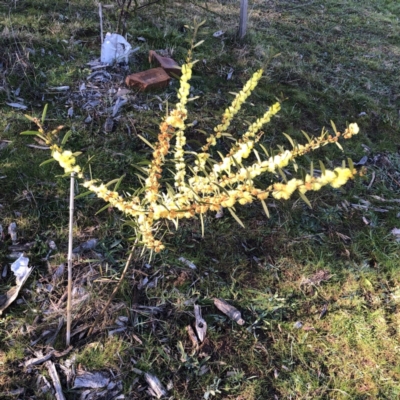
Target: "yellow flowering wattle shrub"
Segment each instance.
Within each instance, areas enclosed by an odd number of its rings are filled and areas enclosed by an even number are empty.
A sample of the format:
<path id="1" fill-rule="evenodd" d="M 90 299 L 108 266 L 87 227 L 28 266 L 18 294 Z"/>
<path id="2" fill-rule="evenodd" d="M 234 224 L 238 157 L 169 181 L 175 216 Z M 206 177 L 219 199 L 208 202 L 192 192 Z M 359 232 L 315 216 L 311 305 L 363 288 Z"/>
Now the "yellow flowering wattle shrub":
<path id="1" fill-rule="evenodd" d="M 55 143 L 61 127 L 49 133 L 45 132 L 38 118 L 27 117 L 37 124 L 39 128 L 38 135 L 50 145 L 52 156 L 68 174 L 73 173 L 83 181 L 83 186 L 111 205 L 135 220 L 137 225 L 137 232 L 144 246 L 159 253 L 165 246 L 156 236 L 155 223 L 163 219 L 175 221 L 184 218 L 201 217 L 209 211 L 217 212 L 223 207 L 232 211 L 234 217 L 240 222 L 231 209 L 237 204 L 243 205 L 260 200 L 267 214 L 268 210 L 264 200 L 270 197 L 287 200 L 296 192 L 306 201 L 304 194 L 308 191 L 316 191 L 327 185 L 337 188 L 343 185 L 357 174 L 350 160 L 348 167 L 344 165 L 333 170 L 325 169 L 321 162 L 321 176 L 315 176 L 312 171 L 301 178 L 286 179 L 282 170 L 300 156 L 331 143 L 338 143 L 339 138 L 348 139 L 360 131 L 356 123 L 350 124 L 342 134 L 335 129 L 334 137 L 323 130 L 320 136 L 310 139 L 307 144 L 298 144 L 288 137 L 292 145 L 292 150 L 282 148 L 273 155 L 269 155 L 263 147 L 263 156 L 254 148 L 263 134 L 261 130 L 281 108 L 280 102 L 271 105 L 265 113 L 248 127 L 247 132 L 233 144 L 230 151 L 219 161 L 213 159 L 210 150 L 227 131 L 233 118 L 261 79 L 264 70 L 256 71 L 223 114 L 222 120 L 199 153 L 185 151 L 186 140 L 185 135 L 186 120 L 188 115 L 187 107 L 193 64 L 189 55 L 187 62 L 183 65 L 177 104 L 161 122 L 158 140 L 153 146 L 152 160 L 146 171 L 145 189 L 140 196 L 124 197 L 97 180 L 85 180 L 81 167 L 77 163 L 76 156 L 80 153 L 72 153 L 61 146 Z M 167 160 L 172 160 L 176 168 L 173 172 L 174 186 L 162 184 L 163 166 Z M 274 177 L 276 182 L 265 188 L 257 188 L 254 179 L 267 173 Z M 194 161 L 188 161 L 184 154 L 194 155 Z M 251 154 L 256 161 L 246 162 Z"/>

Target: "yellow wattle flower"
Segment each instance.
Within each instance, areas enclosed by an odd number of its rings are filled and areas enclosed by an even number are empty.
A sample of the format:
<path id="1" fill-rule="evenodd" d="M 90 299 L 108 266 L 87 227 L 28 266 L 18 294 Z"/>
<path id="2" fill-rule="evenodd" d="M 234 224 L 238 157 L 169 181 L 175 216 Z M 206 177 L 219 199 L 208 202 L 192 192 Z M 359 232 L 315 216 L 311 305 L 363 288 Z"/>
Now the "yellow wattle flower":
<path id="1" fill-rule="evenodd" d="M 320 137 L 312 138 L 308 144 L 293 145 L 293 150 L 280 149 L 279 153 L 262 159 L 254 148 L 262 135 L 261 129 L 280 109 L 280 102 L 273 104 L 264 114 L 248 127 L 247 131 L 234 144 L 231 150 L 219 163 L 214 161 L 208 151 L 229 127 L 233 118 L 238 112 L 261 78 L 263 71 L 259 70 L 254 73 L 224 112 L 221 123 L 217 126 L 200 153 L 185 152 L 186 139 L 185 134 L 186 121 L 188 113 L 186 107 L 189 98 L 193 63 L 189 61 L 183 65 L 178 96 L 179 101 L 160 124 L 160 130 L 149 167 L 146 170 L 145 187 L 142 194 L 132 198 L 125 198 L 102 183 L 94 180 L 84 182 L 83 186 L 87 188 L 112 206 L 135 219 L 143 245 L 157 253 L 165 247 L 155 236 L 158 228 L 158 221 L 162 219 L 176 222 L 180 219 L 193 217 L 211 211 L 217 212 L 223 207 L 231 208 L 237 203 L 244 205 L 257 200 L 266 200 L 271 194 L 274 199 L 288 200 L 295 192 L 316 191 L 327 185 L 338 188 L 356 175 L 356 171 L 349 168 L 339 167 L 332 171 L 327 169 L 319 178 L 307 174 L 303 180 L 294 178 L 286 182 L 273 183 L 265 189 L 259 189 L 254 186 L 256 177 L 268 172 L 276 175 L 277 168 L 283 169 L 297 157 L 328 144 L 337 142 L 340 137 L 347 139 L 359 133 L 358 124 L 350 124 L 343 134 L 335 131 L 335 135 L 329 135 L 324 129 Z M 46 136 L 54 158 L 67 173 L 76 172 L 79 178 L 84 178 L 81 169 L 71 151 L 63 149 L 54 142 L 56 134 Z M 165 174 L 163 168 L 166 161 L 174 163 L 172 176 L 174 183 L 165 185 L 162 180 Z M 242 165 L 253 153 L 255 160 L 249 165 Z M 193 153 L 195 157 L 192 165 L 187 165 Z M 193 176 L 187 177 L 188 172 L 193 172 Z"/>

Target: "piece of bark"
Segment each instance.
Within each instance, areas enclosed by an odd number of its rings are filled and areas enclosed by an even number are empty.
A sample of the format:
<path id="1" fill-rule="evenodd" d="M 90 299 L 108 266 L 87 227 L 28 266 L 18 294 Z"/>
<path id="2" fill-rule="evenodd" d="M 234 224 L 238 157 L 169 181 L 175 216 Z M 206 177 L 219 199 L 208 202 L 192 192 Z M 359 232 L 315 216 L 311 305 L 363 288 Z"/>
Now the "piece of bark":
<path id="1" fill-rule="evenodd" d="M 43 363 L 49 360 L 52 356 L 54 352 L 54 350 L 51 351 L 45 355 L 43 355 L 38 352 L 36 353 L 37 357 L 26 361 L 24 364 L 24 365 L 26 368 L 34 365 L 38 365 Z"/>
<path id="2" fill-rule="evenodd" d="M 246 322 L 242 319 L 240 311 L 235 308 L 222 299 L 214 298 L 214 304 L 216 307 L 230 318 L 236 322 L 240 325 L 242 325 Z"/>
<path id="3" fill-rule="evenodd" d="M 207 325 L 206 321 L 202 318 L 200 306 L 196 305 L 194 305 L 195 323 L 195 327 L 197 335 L 197 336 L 200 342 L 203 342 L 206 336 L 207 329 Z"/>
<path id="4" fill-rule="evenodd" d="M 53 362 L 48 360 L 45 364 L 49 372 L 49 374 L 51 378 L 56 392 L 55 397 L 56 395 L 56 400 L 65 400 L 65 397 L 63 393 L 59 377 L 57 371 Z"/>

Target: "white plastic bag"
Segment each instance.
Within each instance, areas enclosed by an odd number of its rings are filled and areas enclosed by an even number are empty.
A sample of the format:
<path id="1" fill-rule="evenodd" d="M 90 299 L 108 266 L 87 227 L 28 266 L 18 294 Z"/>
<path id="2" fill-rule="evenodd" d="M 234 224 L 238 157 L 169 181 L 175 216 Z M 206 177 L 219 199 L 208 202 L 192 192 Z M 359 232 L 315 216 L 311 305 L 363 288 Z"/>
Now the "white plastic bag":
<path id="1" fill-rule="evenodd" d="M 101 62 L 111 64 L 116 61 L 117 62 L 121 62 L 123 61 L 128 62 L 128 58 L 132 48 L 130 44 L 125 40 L 125 38 L 118 34 L 108 32 L 105 37 L 102 45 L 101 52 Z"/>

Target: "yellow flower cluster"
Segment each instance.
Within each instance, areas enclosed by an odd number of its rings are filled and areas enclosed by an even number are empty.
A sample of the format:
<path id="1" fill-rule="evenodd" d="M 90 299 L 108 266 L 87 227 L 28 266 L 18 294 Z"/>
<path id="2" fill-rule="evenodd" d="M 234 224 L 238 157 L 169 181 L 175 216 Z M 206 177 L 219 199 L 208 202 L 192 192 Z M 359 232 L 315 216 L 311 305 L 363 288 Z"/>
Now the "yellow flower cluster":
<path id="1" fill-rule="evenodd" d="M 156 238 L 160 220 L 169 220 L 177 224 L 178 219 L 191 218 L 212 211 L 217 212 L 222 207 L 231 208 L 236 204 L 245 205 L 257 200 L 263 201 L 270 196 L 276 199 L 288 200 L 296 191 L 302 195 L 309 191 L 317 191 L 327 185 L 337 189 L 358 173 L 351 168 L 341 167 L 330 170 L 324 170 L 320 177 L 308 174 L 302 179 L 293 178 L 287 181 L 275 182 L 265 189 L 257 188 L 254 181 L 257 177 L 266 173 L 277 176 L 276 172 L 286 167 L 296 158 L 329 143 L 337 143 L 340 138 L 348 139 L 360 132 L 357 124 L 350 124 L 342 134 L 334 129 L 335 133 L 332 137 L 325 131 L 318 137 L 310 139 L 307 144 L 299 144 L 292 142 L 292 150 L 281 149 L 277 152 L 262 158 L 254 148 L 263 133 L 261 129 L 281 108 L 279 103 L 272 105 L 262 116 L 249 126 L 247 131 L 234 144 L 229 152 L 221 157 L 221 162 L 216 162 L 208 150 L 228 129 L 233 118 L 238 112 L 261 78 L 263 70 L 257 71 L 236 96 L 231 105 L 224 112 L 221 124 L 217 126 L 200 153 L 194 153 L 194 161 L 188 166 L 185 154 L 186 137 L 184 133 L 187 116 L 187 106 L 193 63 L 189 60 L 183 66 L 177 105 L 165 118 L 160 125 L 158 140 L 154 145 L 151 163 L 148 168 L 143 195 L 134 197 L 124 197 L 115 191 L 109 190 L 107 186 L 94 180 L 84 182 L 83 186 L 117 209 L 135 219 L 142 244 L 157 253 L 164 248 L 164 244 Z M 40 133 L 51 146 L 52 156 L 67 173 L 76 173 L 79 178 L 83 178 L 82 170 L 76 163 L 76 154 L 53 144 L 60 128 L 46 135 L 39 122 Z M 173 172 L 174 186 L 163 187 L 160 182 L 163 172 L 163 165 L 167 159 L 175 161 L 175 168 Z M 251 154 L 255 159 L 248 165 L 242 164 Z M 191 176 L 187 177 L 187 171 L 192 171 Z"/>
<path id="2" fill-rule="evenodd" d="M 257 85 L 263 74 L 263 70 L 261 69 L 256 71 L 243 88 L 235 97 L 231 105 L 225 111 L 222 118 L 222 123 L 215 127 L 214 130 L 215 134 L 211 135 L 207 140 L 207 144 L 202 148 L 203 152 L 208 151 L 210 146 L 214 146 L 216 143 L 216 139 L 220 138 L 224 132 L 228 129 L 232 120 L 241 108 L 243 104 Z"/>
<path id="3" fill-rule="evenodd" d="M 52 156 L 59 164 L 64 170 L 65 174 L 69 174 L 73 172 L 76 173 L 79 178 L 83 177 L 80 166 L 76 165 L 76 159 L 72 152 L 67 150 L 63 151 L 61 148 L 56 145 L 52 145 L 51 148 L 52 152 Z"/>
<path id="4" fill-rule="evenodd" d="M 272 196 L 277 199 L 282 199 L 286 200 L 290 198 L 293 193 L 297 190 L 301 193 L 305 193 L 308 191 L 318 191 L 324 186 L 329 185 L 335 188 L 342 186 L 347 183 L 347 181 L 355 176 L 356 171 L 348 168 L 338 167 L 333 171 L 327 170 L 319 177 L 311 176 L 307 174 L 304 180 L 298 179 L 292 179 L 285 183 L 275 183 L 272 187 Z"/>

